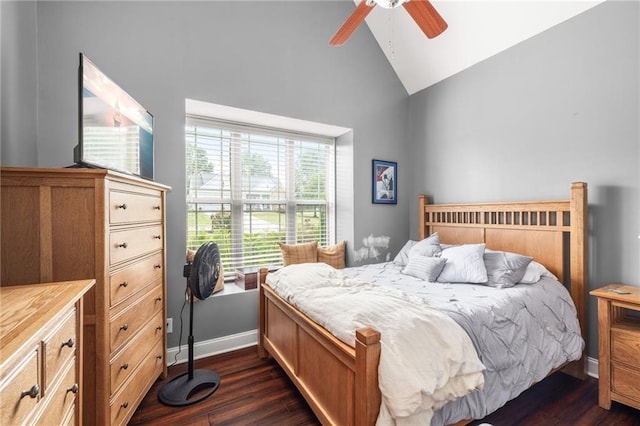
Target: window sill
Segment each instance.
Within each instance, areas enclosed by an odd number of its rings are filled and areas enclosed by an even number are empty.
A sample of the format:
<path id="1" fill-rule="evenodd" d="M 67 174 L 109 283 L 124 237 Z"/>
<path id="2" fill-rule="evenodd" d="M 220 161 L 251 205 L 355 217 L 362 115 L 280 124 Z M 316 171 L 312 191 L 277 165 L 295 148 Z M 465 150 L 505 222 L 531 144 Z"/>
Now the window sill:
<path id="1" fill-rule="evenodd" d="M 210 298 L 218 297 L 223 296 L 250 292 L 257 291 L 257 289 L 249 289 L 245 290 L 236 285 L 233 281 L 229 282 L 225 282 L 223 290 L 211 295 Z"/>

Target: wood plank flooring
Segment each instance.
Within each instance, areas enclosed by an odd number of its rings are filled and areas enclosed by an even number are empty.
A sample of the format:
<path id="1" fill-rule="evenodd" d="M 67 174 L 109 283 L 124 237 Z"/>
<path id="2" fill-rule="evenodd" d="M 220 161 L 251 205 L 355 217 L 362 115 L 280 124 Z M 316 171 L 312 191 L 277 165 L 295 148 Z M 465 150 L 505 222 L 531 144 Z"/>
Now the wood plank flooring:
<path id="1" fill-rule="evenodd" d="M 195 361 L 195 368 L 215 370 L 222 377 L 220 388 L 212 395 L 199 403 L 185 407 L 169 407 L 160 403 L 157 398 L 158 390 L 164 382 L 157 382 L 145 398 L 131 420 L 130 425 L 283 425 L 318 425 L 319 423 L 302 397 L 275 361 L 258 359 L 255 346 Z M 575 426 L 640 426 L 640 411 L 615 403 L 610 411 L 602 409 L 597 405 L 598 393 L 597 380 L 592 378 L 581 381 L 564 374 L 558 373 L 542 381 L 502 408 L 481 421 L 472 422 L 476 426 L 484 422 L 497 426 Z M 169 368 L 169 378 L 186 372 L 186 364 L 180 364 Z"/>

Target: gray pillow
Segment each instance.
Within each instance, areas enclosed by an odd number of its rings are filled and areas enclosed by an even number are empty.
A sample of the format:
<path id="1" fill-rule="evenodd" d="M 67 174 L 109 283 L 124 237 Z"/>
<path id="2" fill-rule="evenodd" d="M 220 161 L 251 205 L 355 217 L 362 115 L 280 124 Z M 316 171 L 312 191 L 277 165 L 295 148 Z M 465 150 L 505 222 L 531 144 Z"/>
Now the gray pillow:
<path id="1" fill-rule="evenodd" d="M 440 246 L 439 235 L 437 232 L 422 240 L 414 244 L 411 248 L 409 252 L 409 259 L 414 256 L 420 255 L 429 257 L 438 255 L 441 251 Z"/>
<path id="2" fill-rule="evenodd" d="M 518 283 L 524 276 L 528 266 L 534 258 L 510 252 L 496 251 L 485 251 L 483 256 L 485 265 L 487 272 L 488 281 L 487 285 L 494 287 L 502 288 L 511 287 Z"/>
<path id="3" fill-rule="evenodd" d="M 392 262 L 396 264 L 402 266 L 406 266 L 408 262 L 410 249 L 418 242 L 413 240 L 408 240 L 396 256 Z"/>
<path id="4" fill-rule="evenodd" d="M 402 271 L 402 273 L 431 282 L 436 282 L 437 278 L 445 265 L 447 259 L 419 255 L 411 256 L 407 265 Z"/>

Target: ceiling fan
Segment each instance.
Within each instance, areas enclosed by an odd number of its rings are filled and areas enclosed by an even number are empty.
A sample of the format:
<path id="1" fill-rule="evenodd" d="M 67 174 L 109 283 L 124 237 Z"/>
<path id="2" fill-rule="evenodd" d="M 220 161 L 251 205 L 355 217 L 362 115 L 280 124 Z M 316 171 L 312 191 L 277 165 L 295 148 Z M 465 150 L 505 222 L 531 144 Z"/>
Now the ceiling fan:
<path id="1" fill-rule="evenodd" d="M 362 0 L 329 42 L 330 45 L 337 46 L 344 44 L 351 35 L 376 5 L 389 9 L 402 5 L 422 30 L 428 38 L 435 38 L 447 29 L 448 25 L 428 0 Z"/>

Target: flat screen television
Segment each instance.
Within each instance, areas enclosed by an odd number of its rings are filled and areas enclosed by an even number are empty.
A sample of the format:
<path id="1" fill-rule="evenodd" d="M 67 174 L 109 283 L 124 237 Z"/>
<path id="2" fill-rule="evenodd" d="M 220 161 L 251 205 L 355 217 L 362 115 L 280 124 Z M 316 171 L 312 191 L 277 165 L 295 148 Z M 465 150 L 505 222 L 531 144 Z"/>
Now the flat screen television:
<path id="1" fill-rule="evenodd" d="M 74 162 L 81 167 L 106 168 L 139 176 L 146 179 L 154 180 L 154 151 L 153 116 L 132 97 L 97 68 L 84 54 L 80 53 L 79 76 L 79 142 L 74 151 Z"/>

